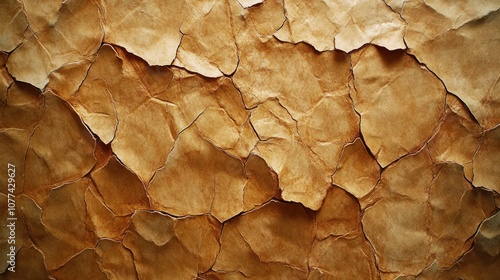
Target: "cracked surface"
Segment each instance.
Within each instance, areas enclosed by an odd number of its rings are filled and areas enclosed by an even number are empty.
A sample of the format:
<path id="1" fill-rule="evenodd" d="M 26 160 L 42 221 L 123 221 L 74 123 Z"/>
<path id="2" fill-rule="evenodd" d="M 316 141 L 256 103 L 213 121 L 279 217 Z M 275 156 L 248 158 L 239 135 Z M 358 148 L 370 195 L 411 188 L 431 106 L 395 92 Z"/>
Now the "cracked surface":
<path id="1" fill-rule="evenodd" d="M 0 279 L 445 279 L 496 279 L 500 273 L 500 146 L 499 35 L 500 5 L 498 1 L 388 0 L 328 1 L 263 0 L 154 1 L 68 1 L 6 0 L 0 2 L 0 186 L 8 185 L 7 164 L 16 165 L 16 191 L 0 188 Z M 8 271 L 8 202 L 15 195 L 16 206 L 16 272 Z"/>

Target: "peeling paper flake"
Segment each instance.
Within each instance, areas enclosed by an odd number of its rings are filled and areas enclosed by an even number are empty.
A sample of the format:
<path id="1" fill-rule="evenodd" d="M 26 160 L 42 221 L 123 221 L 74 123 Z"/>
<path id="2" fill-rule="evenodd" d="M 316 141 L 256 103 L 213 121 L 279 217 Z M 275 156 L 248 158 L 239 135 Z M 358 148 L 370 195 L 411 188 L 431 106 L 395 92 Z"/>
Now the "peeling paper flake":
<path id="1" fill-rule="evenodd" d="M 312 45 L 316 50 L 321 51 L 337 49 L 347 52 L 357 49 L 366 44 L 371 43 L 393 50 L 406 48 L 403 39 L 405 28 L 405 22 L 381 0 L 335 1 L 295 1 L 285 1 L 285 6 L 287 17 L 287 21 L 275 35 L 280 40 L 294 43 L 301 42 L 306 42 Z M 312 13 L 315 17 L 309 17 Z"/>
<path id="2" fill-rule="evenodd" d="M 264 2 L 264 0 L 238 0 L 238 1 L 243 8 L 248 8 L 258 4 L 260 4 Z"/>
<path id="3" fill-rule="evenodd" d="M 497 69 L 499 69 L 500 54 L 497 50 L 498 30 L 500 18 L 499 5 L 498 1 L 486 1 L 479 6 L 476 1 L 463 1 L 458 5 L 433 1 L 426 5 L 424 1 L 413 1 L 404 6 L 403 16 L 409 23 L 405 39 L 411 51 L 421 62 L 426 64 L 444 83 L 449 91 L 457 95 L 469 108 L 482 127 L 486 129 L 492 129 L 500 123 L 500 115 L 498 107 L 500 100 L 500 94 L 498 84 L 499 77 Z"/>
<path id="4" fill-rule="evenodd" d="M 171 64 L 176 55 L 177 48 L 182 38 L 182 34 L 179 29 L 186 13 L 186 5 L 185 1 L 141 1 L 141 0 L 125 2 L 107 1 L 107 0 L 102 3 L 105 22 L 104 29 L 106 34 L 104 40 L 105 42 L 122 46 L 129 51 L 143 58 L 151 65 L 166 65 Z M 157 34 L 162 34 L 162 36 L 157 36 Z"/>
<path id="5" fill-rule="evenodd" d="M 235 5 L 235 1 L 212 1 L 210 8 L 206 9 L 205 5 L 208 4 L 201 1 L 188 1 L 190 5 L 189 15 L 182 23 L 180 30 L 183 36 L 179 46 L 174 64 L 208 77 L 219 77 L 225 75 L 229 75 L 235 71 L 238 63 L 238 59 L 237 48 L 235 40 L 235 33 L 238 31 L 234 29 L 232 10 L 227 6 L 232 4 Z M 216 32 L 217 36 L 210 36 Z"/>
<path id="6" fill-rule="evenodd" d="M 358 198 L 362 197 L 369 193 L 374 188 L 380 177 L 380 167 L 374 158 L 369 153 L 362 141 L 358 138 L 354 143 L 345 146 L 336 171 L 332 178 L 333 182 Z"/>
<path id="7" fill-rule="evenodd" d="M 176 133 L 173 127 L 172 119 L 166 110 L 166 103 L 156 97 L 166 91 L 172 77 L 172 73 L 169 69 L 161 67 L 152 69 L 142 60 L 120 49 L 105 44 L 99 51 L 95 60 L 88 69 L 85 78 L 78 87 L 63 82 L 59 83 L 49 84 L 59 95 L 68 100 L 93 132 L 97 134 L 106 144 L 113 140 L 112 145 L 113 150 L 119 159 L 145 182 L 149 181 L 157 169 L 162 166 L 168 153 L 168 147 L 173 145 Z M 71 76 L 74 72 L 67 68 L 68 71 L 61 71 L 62 77 Z M 163 152 L 159 152 L 155 149 L 156 145 L 161 145 L 166 148 Z M 152 121 L 165 124 L 156 128 L 151 125 Z M 77 70 L 80 74 L 86 67 L 82 65 L 83 69 Z M 154 145 L 145 145 L 146 141 Z M 61 81 L 56 75 L 56 81 Z"/>
<path id="8" fill-rule="evenodd" d="M 92 2 L 72 1 L 65 1 L 55 15 L 55 21 L 44 22 L 40 29 L 28 39 L 18 48 L 13 51 L 7 62 L 7 67 L 9 71 L 17 80 L 27 82 L 41 89 L 43 89 L 49 80 L 48 77 L 51 72 L 64 65 L 86 59 L 95 54 L 100 46 L 103 35 L 98 7 Z"/>
<path id="9" fill-rule="evenodd" d="M 430 72 L 424 69 L 411 57 L 402 52 L 391 52 L 371 46 L 357 52 L 353 58 L 354 85 L 355 89 L 353 95 L 354 106 L 361 116 L 361 131 L 368 147 L 383 168 L 403 155 L 417 151 L 431 136 L 440 119 L 444 109 L 446 91 L 441 82 Z"/>

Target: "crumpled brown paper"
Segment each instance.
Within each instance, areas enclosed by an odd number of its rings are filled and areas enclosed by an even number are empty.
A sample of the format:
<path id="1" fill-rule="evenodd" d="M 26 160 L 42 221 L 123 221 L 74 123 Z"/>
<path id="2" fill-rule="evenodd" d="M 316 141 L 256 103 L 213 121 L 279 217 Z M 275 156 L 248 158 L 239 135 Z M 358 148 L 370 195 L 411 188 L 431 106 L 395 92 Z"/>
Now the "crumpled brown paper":
<path id="1" fill-rule="evenodd" d="M 378 0 L 302 1 L 288 0 L 72 1 L 5 0 L 0 2 L 0 225 L 0 279 L 310 279 L 496 279 L 500 273 L 499 211 L 500 207 L 500 138 L 498 41 L 499 1 Z"/>
<path id="2" fill-rule="evenodd" d="M 486 129 L 494 128 L 500 121 L 498 105 L 500 96 L 498 84 L 499 77 L 498 72 L 500 58 L 497 49 L 498 32 L 494 32 L 499 27 L 500 15 L 500 4 L 496 1 L 486 1 L 479 6 L 476 1 L 466 1 L 456 4 L 450 2 L 432 1 L 409 1 L 403 10 L 402 16 L 408 23 L 405 39 L 411 52 L 443 81 L 448 91 L 458 96 L 469 108 L 482 127 Z"/>

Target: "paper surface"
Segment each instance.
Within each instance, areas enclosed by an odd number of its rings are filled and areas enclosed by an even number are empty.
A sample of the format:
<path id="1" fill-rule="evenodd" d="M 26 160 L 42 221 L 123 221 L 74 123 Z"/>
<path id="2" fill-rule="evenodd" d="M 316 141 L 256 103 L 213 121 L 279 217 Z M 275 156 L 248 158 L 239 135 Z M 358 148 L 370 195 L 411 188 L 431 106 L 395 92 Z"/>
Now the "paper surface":
<path id="1" fill-rule="evenodd" d="M 500 273 L 500 90 L 499 1 L 390 0 L 324 1 L 269 0 L 75 1 L 4 0 L 0 4 L 0 221 L 0 279 L 410 279 L 496 279 Z"/>

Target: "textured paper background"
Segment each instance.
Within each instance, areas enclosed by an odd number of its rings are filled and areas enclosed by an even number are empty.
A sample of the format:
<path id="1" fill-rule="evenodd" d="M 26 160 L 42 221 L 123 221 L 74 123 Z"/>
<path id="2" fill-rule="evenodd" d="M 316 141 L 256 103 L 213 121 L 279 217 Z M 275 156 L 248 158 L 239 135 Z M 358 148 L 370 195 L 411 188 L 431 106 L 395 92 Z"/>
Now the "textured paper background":
<path id="1" fill-rule="evenodd" d="M 496 0 L 475 1 L 419 0 L 308 0 L 191 0 L 67 1 L 5 0 L 0 2 L 0 190 L 2 215 L 0 279 L 488 279 L 498 279 L 500 272 L 500 89 L 500 2 Z M 8 164 L 16 165 L 16 272 L 8 271 Z"/>

